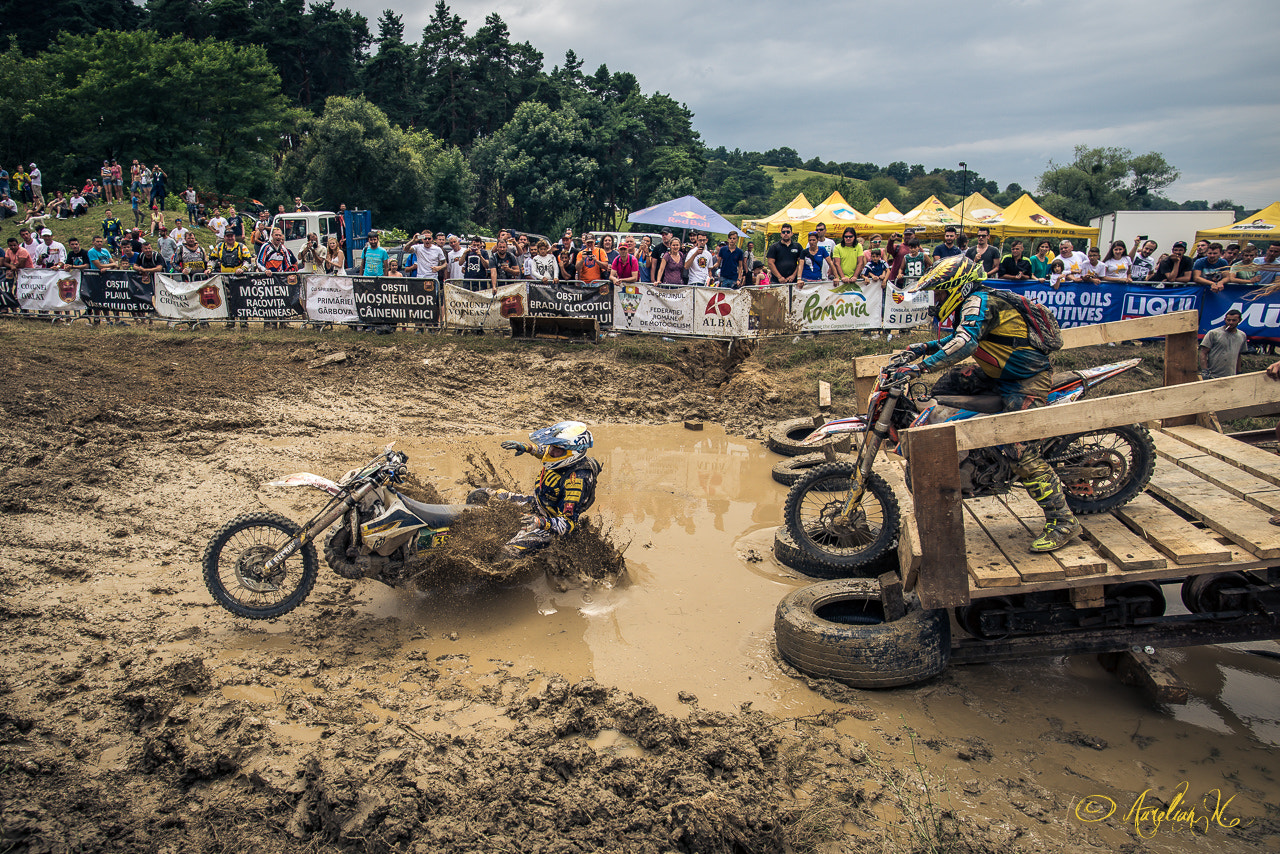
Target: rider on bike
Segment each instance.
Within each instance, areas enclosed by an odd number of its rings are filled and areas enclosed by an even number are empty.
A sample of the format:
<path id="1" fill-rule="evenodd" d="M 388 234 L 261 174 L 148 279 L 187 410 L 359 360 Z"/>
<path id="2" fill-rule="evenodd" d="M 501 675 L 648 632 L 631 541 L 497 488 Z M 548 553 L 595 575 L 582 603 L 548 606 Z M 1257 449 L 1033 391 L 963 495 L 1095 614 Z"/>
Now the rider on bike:
<path id="1" fill-rule="evenodd" d="M 939 260 L 909 291 L 935 290 L 944 293 L 942 304 L 936 307 L 936 316 L 943 319 L 960 309 L 953 323 L 953 332 L 942 340 L 914 344 L 902 351 L 913 360 L 925 357 L 919 364 L 903 366 L 898 370 L 916 374 L 950 368 L 933 386 L 932 395 L 974 395 L 999 394 L 1004 400 L 1004 411 L 1014 411 L 1046 405 L 1051 385 L 1051 364 L 1048 355 L 1030 344 L 1026 322 L 1019 310 L 984 285 L 984 268 L 962 255 Z M 1032 552 L 1051 552 L 1064 546 L 1081 533 L 1081 525 L 1067 505 L 1060 480 L 1040 453 L 1040 442 L 1001 445 L 1020 481 L 1045 514 L 1046 522 L 1042 534 L 1029 546 Z M 971 355 L 977 365 L 952 366 Z"/>
<path id="2" fill-rule="evenodd" d="M 578 518 L 594 503 L 597 477 L 602 470 L 601 463 L 585 454 L 593 446 L 593 438 L 585 424 L 575 421 L 565 421 L 530 433 L 530 442 L 505 441 L 500 444 L 503 449 L 514 451 L 517 456 L 527 453 L 541 459 L 543 466 L 533 495 L 484 490 L 487 496 L 524 505 L 532 511 L 523 518 L 524 524 L 520 531 L 502 547 L 502 557 L 520 558 L 549 544 L 554 536 L 563 536 L 575 530 Z"/>

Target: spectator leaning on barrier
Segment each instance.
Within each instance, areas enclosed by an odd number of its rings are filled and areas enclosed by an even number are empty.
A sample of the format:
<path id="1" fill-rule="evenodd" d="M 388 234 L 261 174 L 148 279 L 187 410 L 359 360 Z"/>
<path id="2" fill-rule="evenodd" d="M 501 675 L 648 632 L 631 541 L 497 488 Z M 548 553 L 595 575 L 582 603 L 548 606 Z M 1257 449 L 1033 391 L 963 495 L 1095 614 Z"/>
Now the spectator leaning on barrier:
<path id="1" fill-rule="evenodd" d="M 522 278 L 522 272 L 520 263 L 517 257 L 511 252 L 507 241 L 499 238 L 494 250 L 492 260 L 498 279 L 514 281 Z"/>
<path id="2" fill-rule="evenodd" d="M 1101 280 L 1110 283 L 1126 283 L 1130 281 L 1129 274 L 1132 268 L 1132 261 L 1126 253 L 1126 247 L 1124 241 L 1114 241 L 1111 245 L 1105 258 L 1102 263 L 1102 269 Z"/>
<path id="3" fill-rule="evenodd" d="M 340 245 L 336 235 L 330 235 L 327 239 L 326 245 L 320 249 L 320 253 L 318 271 L 328 276 L 343 276 L 347 274 L 345 254 Z"/>
<path id="4" fill-rule="evenodd" d="M 711 284 L 710 279 L 711 270 L 714 263 L 714 256 L 707 247 L 708 236 L 701 232 L 695 232 L 694 237 L 694 246 L 686 258 L 685 267 L 687 274 L 687 281 L 688 285 L 705 286 Z"/>
<path id="5" fill-rule="evenodd" d="M 819 239 L 816 231 L 810 231 L 807 236 L 807 246 L 800 252 L 801 274 L 801 281 L 816 282 L 823 280 L 824 270 L 828 256 L 827 250 L 819 245 Z"/>
<path id="6" fill-rule="evenodd" d="M 480 290 L 486 287 L 496 288 L 496 269 L 492 268 L 489 254 L 483 249 L 483 240 L 478 236 L 472 236 L 469 248 L 462 257 L 461 262 L 464 282 L 472 290 Z"/>
<path id="7" fill-rule="evenodd" d="M 1231 308 L 1225 313 L 1223 326 L 1210 330 L 1202 339 L 1197 352 L 1201 379 L 1213 379 L 1237 375 L 1240 369 L 1242 356 L 1247 344 L 1247 336 L 1237 328 L 1242 319 L 1241 311 Z"/>
<path id="8" fill-rule="evenodd" d="M 450 235 L 448 239 L 449 249 L 447 253 L 448 265 L 447 279 L 458 280 L 463 279 L 462 260 L 469 250 L 462 247 L 461 238 L 455 235 Z"/>
<path id="9" fill-rule="evenodd" d="M 780 240 L 769 247 L 766 256 L 770 272 L 771 282 L 775 284 L 793 283 L 797 281 L 803 247 L 792 240 L 793 233 L 791 225 L 783 225 L 780 230 Z"/>
<path id="10" fill-rule="evenodd" d="M 883 286 L 887 281 L 889 273 L 889 266 L 884 257 L 883 249 L 874 248 L 870 250 L 870 257 L 863 269 L 863 276 L 866 281 Z"/>
<path id="11" fill-rule="evenodd" d="M 1260 286 L 1265 285 L 1270 286 L 1275 283 L 1277 272 L 1280 272 L 1280 241 L 1273 241 L 1268 246 L 1263 256 L 1259 259 L 1255 258 L 1255 263 L 1262 267 L 1251 284 Z"/>
<path id="12" fill-rule="evenodd" d="M 1081 281 L 1083 277 L 1083 269 L 1089 258 L 1083 253 L 1076 251 L 1071 240 L 1064 239 L 1060 241 L 1058 258 L 1063 261 L 1063 274 L 1071 278 L 1070 281 Z"/>
<path id="13" fill-rule="evenodd" d="M 1161 257 L 1149 281 L 1159 283 L 1157 287 L 1164 287 L 1167 283 L 1184 284 L 1191 282 L 1192 268 L 1192 260 L 1185 256 L 1187 245 L 1184 241 L 1178 241 L 1173 244 L 1170 254 Z"/>
<path id="14" fill-rule="evenodd" d="M 652 283 L 652 242 L 650 237 L 644 235 L 641 239 L 635 256 L 639 267 L 638 281 L 642 283 Z"/>
<path id="15" fill-rule="evenodd" d="M 65 262 L 67 255 L 66 248 L 59 242 L 55 241 L 51 230 L 44 228 L 41 232 L 42 246 L 39 265 L 47 269 L 60 269 Z"/>
<path id="16" fill-rule="evenodd" d="M 1022 282 L 1033 278 L 1030 261 L 1023 255 L 1025 244 L 1021 239 L 1015 239 L 1011 245 L 1011 254 L 1001 260 L 999 268 L 999 278 L 1008 281 Z"/>
<path id="17" fill-rule="evenodd" d="M 609 275 L 609 262 L 606 253 L 595 245 L 594 235 L 586 233 L 582 236 L 583 248 L 578 254 L 575 267 L 578 279 L 584 283 L 590 284 L 605 278 Z"/>
<path id="18" fill-rule="evenodd" d="M 655 282 L 663 285 L 676 286 L 684 284 L 684 255 L 680 247 L 680 240 L 674 236 L 669 238 L 667 251 L 661 257 Z"/>
<path id="19" fill-rule="evenodd" d="M 744 267 L 744 254 L 738 245 L 738 232 L 730 232 L 727 245 L 719 248 L 713 269 L 718 275 L 719 285 L 724 288 L 739 288 L 742 284 L 742 275 Z"/>
<path id="20" fill-rule="evenodd" d="M 1221 257 L 1222 247 L 1220 243 L 1210 243 L 1207 248 L 1205 257 L 1195 261 L 1192 268 L 1192 281 L 1196 284 L 1209 288 L 1213 292 L 1219 292 L 1224 289 L 1224 285 L 1221 281 L 1229 266 L 1228 262 Z"/>
<path id="21" fill-rule="evenodd" d="M 1050 265 L 1054 259 L 1049 239 L 1040 239 L 1036 245 L 1036 253 L 1028 259 L 1031 269 L 1033 279 L 1040 281 L 1048 281 L 1050 276 Z"/>
<path id="22" fill-rule="evenodd" d="M 209 268 L 208 258 L 203 248 L 199 246 L 198 240 L 194 234 L 188 233 L 185 236 L 177 257 L 177 269 L 179 273 L 186 275 L 206 274 Z"/>
<path id="23" fill-rule="evenodd" d="M 1081 266 L 1080 277 L 1082 282 L 1090 284 L 1099 284 L 1102 280 L 1104 271 L 1099 248 L 1091 245 L 1087 253 L 1087 261 Z"/>
<path id="24" fill-rule="evenodd" d="M 1128 274 L 1130 282 L 1145 282 L 1151 278 L 1154 273 L 1157 262 L 1155 255 L 1158 246 L 1157 241 L 1136 239 L 1134 243 L 1134 250 L 1131 257 L 1131 266 Z"/>
<path id="25" fill-rule="evenodd" d="M 863 249 L 862 245 L 858 242 L 856 230 L 851 227 L 846 227 L 843 232 L 840 243 L 834 247 L 830 264 L 834 282 L 847 284 L 856 281 L 860 274 L 863 263 L 862 253 Z"/>
<path id="26" fill-rule="evenodd" d="M 617 257 L 611 262 L 611 280 L 613 284 L 618 285 L 632 284 L 638 281 L 640 265 L 637 258 L 632 253 L 634 246 L 634 240 L 628 237 L 623 239 Z"/>
<path id="27" fill-rule="evenodd" d="M 382 276 L 389 254 L 387 250 L 380 245 L 380 235 L 376 232 L 370 232 L 367 238 L 367 243 L 362 255 L 362 265 L 361 276 Z"/>

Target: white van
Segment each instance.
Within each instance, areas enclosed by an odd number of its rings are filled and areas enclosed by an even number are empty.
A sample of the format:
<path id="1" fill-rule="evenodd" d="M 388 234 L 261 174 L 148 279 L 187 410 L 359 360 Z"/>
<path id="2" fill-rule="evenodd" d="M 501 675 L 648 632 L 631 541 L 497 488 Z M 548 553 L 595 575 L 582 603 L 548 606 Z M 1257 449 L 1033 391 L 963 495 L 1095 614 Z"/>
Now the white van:
<path id="1" fill-rule="evenodd" d="M 306 246 L 307 236 L 311 232 L 318 235 L 320 246 L 326 245 L 329 235 L 339 236 L 337 213 L 328 211 L 312 211 L 277 214 L 272 221 L 273 227 L 282 229 L 285 244 L 296 256 Z"/>

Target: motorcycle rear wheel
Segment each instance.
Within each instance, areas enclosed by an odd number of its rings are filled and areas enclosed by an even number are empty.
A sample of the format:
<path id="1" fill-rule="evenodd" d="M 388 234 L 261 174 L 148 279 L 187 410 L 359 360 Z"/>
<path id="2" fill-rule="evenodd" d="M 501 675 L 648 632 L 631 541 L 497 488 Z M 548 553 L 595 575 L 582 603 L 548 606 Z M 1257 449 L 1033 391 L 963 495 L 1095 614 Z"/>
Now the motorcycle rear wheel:
<path id="1" fill-rule="evenodd" d="M 878 560 L 896 546 L 900 522 L 899 507 L 892 488 L 879 475 L 871 473 L 866 481 L 865 490 L 847 525 L 838 524 L 836 517 L 847 500 L 857 472 L 855 463 L 833 463 L 816 467 L 800 478 L 789 491 L 784 508 L 784 517 L 788 533 L 807 558 L 826 566 L 845 569 L 864 566 Z"/>
<path id="2" fill-rule="evenodd" d="M 1111 511 L 1129 502 L 1145 489 L 1154 472 L 1156 456 L 1155 446 L 1147 429 L 1139 425 L 1128 425 L 1054 440 L 1044 448 L 1043 455 L 1058 474 L 1062 483 L 1067 504 L 1074 513 L 1085 515 Z M 1109 468 L 1109 476 L 1074 481 L 1064 469 L 1077 465 Z"/>
<path id="3" fill-rule="evenodd" d="M 318 561 L 314 545 L 308 542 L 295 554 L 269 574 L 262 565 L 298 532 L 299 526 L 287 518 L 273 513 L 257 512 L 236 516 L 214 534 L 205 551 L 202 562 L 205 583 L 216 602 L 235 615 L 251 619 L 271 619 L 290 612 L 305 600 L 315 583 L 318 573 Z"/>

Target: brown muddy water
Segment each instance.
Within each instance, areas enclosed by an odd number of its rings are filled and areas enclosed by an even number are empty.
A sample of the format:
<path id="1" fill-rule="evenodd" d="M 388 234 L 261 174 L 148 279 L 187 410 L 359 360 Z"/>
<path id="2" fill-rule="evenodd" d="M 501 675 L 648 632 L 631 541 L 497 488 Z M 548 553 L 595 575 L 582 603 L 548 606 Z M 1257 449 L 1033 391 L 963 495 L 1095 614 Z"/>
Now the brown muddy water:
<path id="1" fill-rule="evenodd" d="M 775 605 L 788 591 L 813 581 L 776 562 L 771 547 L 787 488 L 772 482 L 769 468 L 779 459 L 756 441 L 729 436 L 712 424 L 697 433 L 676 424 L 658 427 L 596 426 L 594 455 L 605 465 L 593 514 L 610 525 L 626 550 L 629 578 L 614 588 L 557 590 L 540 578 L 506 586 L 464 585 L 445 590 L 401 591 L 367 581 L 355 584 L 359 615 L 396 619 L 398 638 L 370 638 L 370 656 L 405 659 L 428 646 L 427 638 L 455 637 L 458 677 L 490 661 L 577 680 L 587 677 L 647 697 L 665 712 L 681 716 L 695 702 L 705 709 L 733 711 L 745 704 L 787 719 L 851 706 L 857 711 L 836 728 L 910 761 L 910 753 L 941 787 L 944 805 L 994 827 L 1026 828 L 1066 851 L 1081 835 L 1103 848 L 1163 851 L 1280 851 L 1277 805 L 1280 786 L 1280 661 L 1248 653 L 1251 648 L 1279 652 L 1276 642 L 1170 650 L 1166 656 L 1192 692 L 1187 706 L 1156 706 L 1106 673 L 1092 656 L 1041 658 L 1008 664 L 955 667 L 929 684 L 877 693 L 814 684 L 783 670 L 773 652 L 772 624 Z M 263 448 L 281 467 L 263 477 L 307 469 L 331 477 L 376 453 L 391 437 L 411 456 L 410 469 L 452 501 L 463 500 L 464 455 L 456 441 L 447 445 L 394 436 L 330 434 L 272 440 Z M 214 629 L 207 643 L 228 661 L 248 651 L 299 646 L 282 621 L 261 625 L 266 634 Z M 436 716 L 439 729 L 510 727 L 497 706 L 460 702 Z M 321 503 L 320 493 L 262 488 L 257 495 L 268 506 L 300 520 Z M 504 455 L 495 436 L 461 443 L 503 462 L 515 483 L 532 484 L 538 463 Z M 627 755 L 641 749 L 620 733 L 605 731 L 594 747 Z M 1182 813 L 1163 820 L 1148 808 L 1174 800 L 1182 790 Z M 319 737 L 310 727 L 278 733 L 299 742 Z M 1180 611 L 1176 587 L 1166 590 L 1170 612 Z M 395 715 L 369 701 L 364 708 L 386 719 Z M 320 605 L 311 600 L 298 613 L 313 609 L 322 620 Z M 229 686 L 223 692 L 266 689 Z"/>

